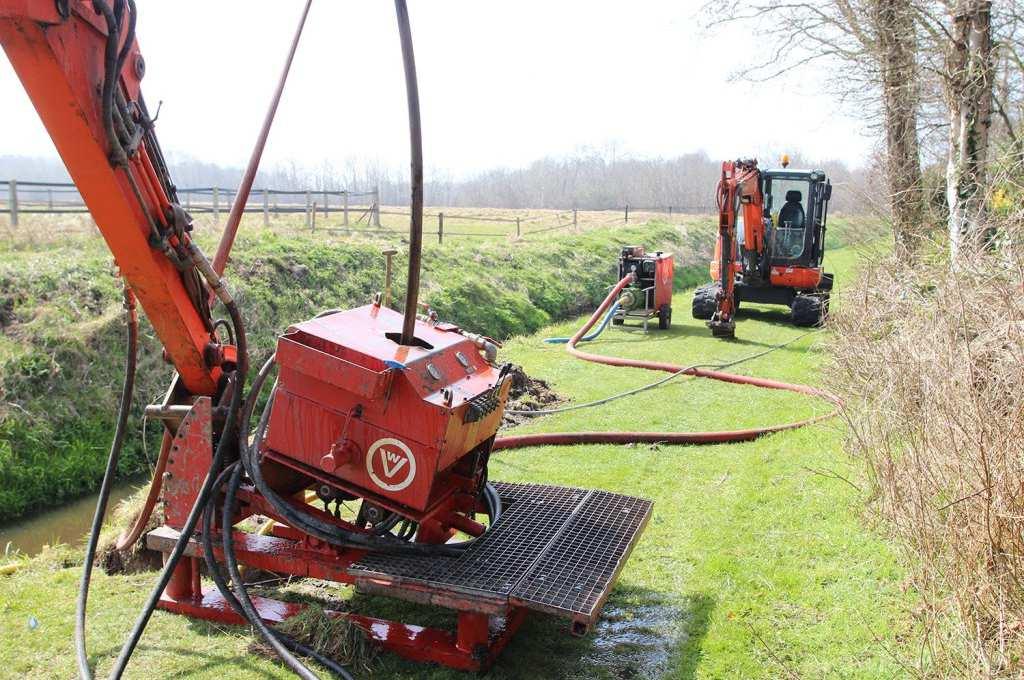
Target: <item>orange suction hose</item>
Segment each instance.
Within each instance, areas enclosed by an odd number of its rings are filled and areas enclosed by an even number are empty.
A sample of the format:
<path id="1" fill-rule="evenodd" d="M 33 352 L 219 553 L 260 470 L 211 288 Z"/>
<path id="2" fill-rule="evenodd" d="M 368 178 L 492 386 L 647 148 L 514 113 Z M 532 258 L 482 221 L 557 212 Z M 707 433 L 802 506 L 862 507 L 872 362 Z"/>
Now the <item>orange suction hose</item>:
<path id="1" fill-rule="evenodd" d="M 163 478 L 172 444 L 173 437 L 165 427 L 161 448 L 150 485 L 145 504 L 142 510 L 136 517 L 133 525 L 129 531 L 120 535 L 115 545 L 117 550 L 123 550 L 135 544 L 145 529 L 154 508 L 160 496 Z"/>
<path id="2" fill-rule="evenodd" d="M 492 451 L 546 445 L 652 443 L 681 444 L 705 444 L 750 441 L 766 434 L 804 427 L 835 416 L 836 411 L 784 424 L 749 429 L 708 432 L 573 432 L 514 435 L 495 439 Z M 576 344 L 598 321 L 624 288 L 635 279 L 631 272 L 616 285 L 586 323 L 575 334 L 566 345 L 566 350 L 577 358 L 607 365 L 679 373 L 737 384 L 795 392 L 821 398 L 837 406 L 841 404 L 840 399 L 824 390 L 809 386 L 668 363 L 618 358 L 584 352 L 576 348 Z"/>

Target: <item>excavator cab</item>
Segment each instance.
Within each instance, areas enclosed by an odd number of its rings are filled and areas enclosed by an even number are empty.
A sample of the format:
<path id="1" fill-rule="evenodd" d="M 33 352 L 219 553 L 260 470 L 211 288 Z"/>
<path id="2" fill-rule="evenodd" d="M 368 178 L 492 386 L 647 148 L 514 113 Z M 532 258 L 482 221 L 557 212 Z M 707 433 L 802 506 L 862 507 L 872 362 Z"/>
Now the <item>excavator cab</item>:
<path id="1" fill-rule="evenodd" d="M 828 202 L 831 196 L 831 184 L 822 170 L 810 170 L 770 169 L 762 173 L 764 201 L 764 213 L 770 262 L 772 267 L 819 267 L 824 253 L 823 243 L 826 226 Z"/>

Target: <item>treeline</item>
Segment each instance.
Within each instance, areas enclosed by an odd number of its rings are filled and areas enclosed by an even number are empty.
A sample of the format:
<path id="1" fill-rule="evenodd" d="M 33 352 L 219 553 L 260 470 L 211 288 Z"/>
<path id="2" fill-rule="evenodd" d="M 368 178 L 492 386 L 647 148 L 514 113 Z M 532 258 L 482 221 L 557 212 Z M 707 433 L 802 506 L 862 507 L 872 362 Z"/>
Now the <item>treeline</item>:
<path id="1" fill-rule="evenodd" d="M 624 207 L 695 210 L 711 208 L 722 159 L 711 159 L 704 153 L 694 153 L 672 158 L 640 158 L 609 151 L 585 150 L 568 156 L 543 158 L 521 168 L 494 168 L 460 180 L 447 171 L 427 169 L 425 193 L 429 205 L 504 208 L 607 209 Z M 410 193 L 406 171 L 379 163 L 350 161 L 337 165 L 327 161 L 313 167 L 288 162 L 259 171 L 255 186 L 289 190 L 307 189 L 365 191 L 380 187 L 382 202 L 387 205 L 407 205 Z M 824 169 L 837 187 L 832 206 L 833 210 L 849 213 L 863 213 L 870 205 L 872 174 L 866 170 L 854 170 L 837 160 L 816 161 L 793 157 L 791 166 Z M 184 156 L 168 157 L 173 180 L 181 187 L 237 186 L 242 174 L 241 168 L 226 167 Z M 66 182 L 70 180 L 59 160 L 0 156 L 0 179 Z M 762 158 L 763 167 L 776 166 L 777 158 Z"/>
<path id="2" fill-rule="evenodd" d="M 794 71 L 815 74 L 839 101 L 851 107 L 877 130 L 882 152 L 880 167 L 897 246 L 905 256 L 913 256 L 925 242 L 941 240 L 955 263 L 961 253 L 991 246 L 1000 229 L 1001 196 L 1017 195 L 1024 176 L 1024 87 L 1024 3 L 1020 0 L 823 0 L 814 4 L 784 0 L 712 0 L 703 8 L 710 25 L 739 24 L 763 41 L 765 60 L 740 68 L 735 76 L 761 82 Z"/>

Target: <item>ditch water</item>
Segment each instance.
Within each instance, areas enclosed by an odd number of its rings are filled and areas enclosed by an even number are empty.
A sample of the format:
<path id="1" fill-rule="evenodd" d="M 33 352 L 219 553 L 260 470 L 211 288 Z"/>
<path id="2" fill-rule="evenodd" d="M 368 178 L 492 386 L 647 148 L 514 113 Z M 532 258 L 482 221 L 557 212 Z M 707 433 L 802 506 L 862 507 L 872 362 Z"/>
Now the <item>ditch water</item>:
<path id="1" fill-rule="evenodd" d="M 42 551 L 44 546 L 65 543 L 71 545 L 84 545 L 94 515 L 98 492 L 70 502 L 58 507 L 15 520 L 9 523 L 0 525 L 0 557 L 8 550 L 16 550 L 23 554 L 35 555 Z M 119 503 L 145 484 L 146 480 L 137 478 L 117 483 L 112 490 L 108 510 L 108 516 Z"/>

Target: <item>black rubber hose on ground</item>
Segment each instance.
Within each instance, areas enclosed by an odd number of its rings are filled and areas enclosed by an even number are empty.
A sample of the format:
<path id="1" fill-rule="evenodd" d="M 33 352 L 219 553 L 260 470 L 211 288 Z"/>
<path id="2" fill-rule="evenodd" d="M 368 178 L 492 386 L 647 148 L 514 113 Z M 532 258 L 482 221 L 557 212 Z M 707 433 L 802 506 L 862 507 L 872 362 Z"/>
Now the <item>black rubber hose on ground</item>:
<path id="1" fill-rule="evenodd" d="M 237 305 L 234 301 L 225 303 L 237 340 L 238 365 L 234 373 L 229 407 L 223 431 L 215 451 L 211 465 L 183 527 L 178 540 L 167 558 L 159 579 L 152 591 L 118 657 L 110 677 L 116 680 L 121 678 L 142 635 L 188 545 L 198 523 L 214 489 L 214 483 L 222 468 L 229 449 L 238 445 L 238 421 L 246 371 L 248 363 L 246 333 Z"/>
<path id="2" fill-rule="evenodd" d="M 138 321 L 134 295 L 126 285 L 124 292 L 124 302 L 127 315 L 127 329 L 125 371 L 115 430 L 101 486 L 87 545 L 76 605 L 75 642 L 79 677 L 85 680 L 91 680 L 92 674 L 89 664 L 86 640 L 86 618 L 88 597 L 94 560 L 126 431 L 132 402 L 137 365 Z"/>
<path id="3" fill-rule="evenodd" d="M 219 591 L 225 600 L 238 615 L 252 623 L 246 611 L 229 586 L 216 560 L 212 538 L 213 512 L 217 504 L 212 499 L 204 511 L 201 537 L 204 551 L 204 558 L 209 573 Z M 303 656 L 313 659 L 328 669 L 337 677 L 347 680 L 354 680 L 346 669 L 328 657 L 282 633 L 273 629 L 268 630 L 289 650 Z M 221 472 L 215 484 L 215 488 L 220 490 L 239 463 L 235 463 Z M 230 560 L 235 561 L 233 540 L 231 543 Z M 244 588 L 244 581 L 239 581 L 240 587 Z M 223 530 L 230 534 L 230 526 Z M 224 553 L 227 561 L 228 553 Z"/>

